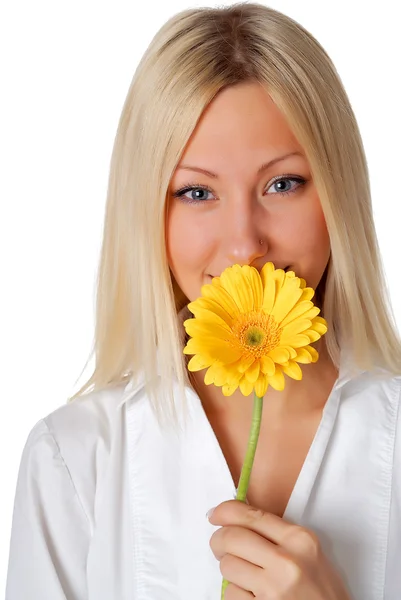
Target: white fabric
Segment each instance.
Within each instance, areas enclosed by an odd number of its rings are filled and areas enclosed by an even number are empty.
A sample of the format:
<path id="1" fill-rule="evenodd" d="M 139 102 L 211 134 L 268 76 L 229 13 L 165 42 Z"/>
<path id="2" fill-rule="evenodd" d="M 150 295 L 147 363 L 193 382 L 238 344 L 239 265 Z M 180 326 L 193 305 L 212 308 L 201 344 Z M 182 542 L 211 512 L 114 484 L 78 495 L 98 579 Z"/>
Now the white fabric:
<path id="1" fill-rule="evenodd" d="M 94 393 L 59 408 L 38 422 L 30 432 L 22 456 L 14 505 L 6 595 L 7 600 L 219 600 L 222 580 L 219 565 L 209 546 L 210 537 L 217 527 L 210 524 L 205 515 L 208 509 L 234 497 L 235 488 L 227 463 L 197 395 L 188 387 L 187 394 L 190 418 L 187 427 L 174 434 L 160 431 L 142 384 L 131 383 L 106 391 Z M 349 374 L 347 361 L 343 361 L 339 376 L 327 401 L 321 422 L 286 509 L 284 519 L 315 530 L 328 557 L 340 570 L 350 589 L 353 600 L 401 600 L 401 417 L 400 404 L 401 376 L 382 379 L 368 373 Z"/>

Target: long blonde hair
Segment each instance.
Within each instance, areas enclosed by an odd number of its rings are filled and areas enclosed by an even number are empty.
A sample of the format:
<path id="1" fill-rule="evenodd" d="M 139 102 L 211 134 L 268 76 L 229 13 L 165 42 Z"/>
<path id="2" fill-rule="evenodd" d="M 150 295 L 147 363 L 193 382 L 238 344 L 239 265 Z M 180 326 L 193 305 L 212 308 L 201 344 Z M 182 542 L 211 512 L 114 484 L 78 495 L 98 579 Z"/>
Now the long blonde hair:
<path id="1" fill-rule="evenodd" d="M 243 82 L 260 82 L 283 114 L 306 154 L 325 217 L 331 244 L 331 256 L 325 273 L 315 293 L 322 303 L 322 314 L 328 322 L 327 349 L 334 363 L 338 366 L 341 343 L 346 340 L 351 346 L 355 364 L 364 370 L 371 370 L 376 365 L 396 375 L 401 372 L 401 343 L 390 301 L 373 220 L 367 161 L 355 116 L 338 74 L 329 57 L 317 40 L 297 22 L 284 14 L 260 4 L 243 2 L 222 8 L 195 8 L 181 11 L 166 22 L 151 41 L 134 74 L 118 125 L 111 161 L 102 246 L 98 274 L 95 332 L 91 356 L 95 354 L 96 363 L 92 376 L 69 401 L 83 394 L 118 384 L 143 372 L 152 407 L 161 423 L 166 413 L 176 421 L 172 381 L 177 382 L 183 400 L 184 387 L 189 381 L 183 352 L 183 333 L 177 314 L 188 302 L 172 278 L 167 260 L 165 232 L 166 211 L 169 183 L 191 134 L 206 107 L 223 88 Z"/>

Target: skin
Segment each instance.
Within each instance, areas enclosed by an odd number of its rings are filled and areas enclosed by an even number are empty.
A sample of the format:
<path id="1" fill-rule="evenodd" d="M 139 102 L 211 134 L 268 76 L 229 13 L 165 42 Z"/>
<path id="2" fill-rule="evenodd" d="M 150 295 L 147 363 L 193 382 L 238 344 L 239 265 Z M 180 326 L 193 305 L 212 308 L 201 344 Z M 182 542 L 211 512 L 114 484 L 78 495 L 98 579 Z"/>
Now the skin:
<path id="1" fill-rule="evenodd" d="M 311 287 L 316 288 L 326 268 L 330 255 L 330 241 L 320 201 L 311 177 L 310 167 L 301 147 L 289 128 L 284 118 L 267 93 L 259 84 L 247 82 L 225 89 L 217 95 L 204 112 L 189 141 L 170 183 L 166 229 L 168 260 L 172 274 L 185 296 L 192 301 L 200 296 L 202 286 L 232 264 L 251 265 L 260 270 L 266 262 L 272 261 L 277 268 L 289 267 Z M 265 396 L 272 410 L 284 411 L 313 410 L 322 406 L 322 399 L 314 393 L 316 382 L 336 380 L 337 373 L 327 354 L 323 337 L 314 346 L 321 355 L 317 363 L 303 366 L 303 380 L 298 382 L 287 377 L 285 390 L 278 392 L 270 387 Z M 228 417 L 227 413 L 241 415 L 245 418 L 252 413 L 253 395 L 245 398 L 238 389 L 228 402 L 218 387 L 203 385 L 204 370 L 193 375 L 196 389 L 208 413 Z M 258 176 L 257 171 L 262 164 L 292 152 L 299 152 L 302 156 L 294 155 L 274 164 Z M 186 184 L 209 186 L 212 192 L 196 188 L 177 198 L 173 195 Z M 183 169 L 184 165 L 199 167 L 215 173 L 218 179 L 195 171 Z M 282 179 L 286 175 L 303 178 L 307 182 L 303 185 L 292 179 Z M 199 198 L 197 204 L 190 201 Z"/>
<path id="2" fill-rule="evenodd" d="M 305 155 L 282 115 L 267 93 L 259 84 L 247 82 L 225 89 L 217 95 L 204 112 L 187 145 L 170 183 L 166 226 L 168 259 L 171 272 L 185 296 L 192 302 L 201 295 L 201 287 L 232 264 L 250 265 L 260 270 L 266 262 L 272 261 L 277 269 L 288 267 L 305 280 L 307 285 L 316 289 L 330 259 L 330 243 L 324 216 Z M 229 501 L 218 505 L 210 522 L 221 527 L 211 537 L 211 548 L 219 561 L 222 575 L 231 582 L 226 591 L 226 600 L 239 600 L 250 598 L 292 600 L 347 600 L 348 596 L 338 576 L 325 557 L 314 533 L 287 522 L 279 516 L 238 501 Z M 316 364 L 302 365 L 303 378 L 300 382 L 287 377 L 285 389 L 279 392 L 269 387 L 265 396 L 259 447 L 267 452 L 284 434 L 283 423 L 315 430 L 330 390 L 338 374 L 327 353 L 323 336 L 314 346 L 321 354 Z M 238 389 L 228 400 L 217 386 L 205 386 L 203 370 L 193 374 L 194 387 L 215 430 L 221 426 L 230 429 L 242 427 L 241 434 L 231 435 L 231 439 L 248 438 L 254 396 L 244 397 Z M 300 153 L 281 160 L 258 174 L 258 169 L 262 164 L 294 152 Z M 196 188 L 177 198 L 176 191 L 188 184 Z M 185 165 L 205 169 L 218 176 L 181 168 Z M 256 487 L 266 477 L 254 477 Z M 304 185 L 291 178 L 303 178 Z M 208 186 L 211 190 L 201 190 L 198 186 Z"/>
<path id="3" fill-rule="evenodd" d="M 231 500 L 218 505 L 209 519 L 210 523 L 221 526 L 211 537 L 210 546 L 215 556 L 220 562 L 220 570 L 224 578 L 230 582 L 225 591 L 225 600 L 247 600 L 255 597 L 260 600 L 350 600 L 348 593 L 338 574 L 323 554 L 317 536 L 307 529 L 296 525 L 289 525 L 278 517 L 235 500 Z"/>

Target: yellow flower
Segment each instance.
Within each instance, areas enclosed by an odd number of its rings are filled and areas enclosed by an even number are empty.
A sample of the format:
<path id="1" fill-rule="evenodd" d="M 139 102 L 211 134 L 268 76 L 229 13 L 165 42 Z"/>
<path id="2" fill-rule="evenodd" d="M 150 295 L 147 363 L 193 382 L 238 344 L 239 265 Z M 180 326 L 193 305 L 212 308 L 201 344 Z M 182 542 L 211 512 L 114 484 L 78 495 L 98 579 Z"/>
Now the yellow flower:
<path id="1" fill-rule="evenodd" d="M 269 385 L 278 390 L 283 390 L 285 385 L 284 373 L 297 381 L 302 379 L 302 372 L 298 363 L 309 363 L 318 361 L 318 352 L 310 345 L 327 332 L 327 321 L 317 316 L 321 310 L 311 302 L 314 292 L 313 288 L 307 287 L 304 279 L 295 276 L 295 272 L 275 268 L 273 263 L 267 262 L 260 273 L 254 267 L 236 265 L 229 267 L 218 277 L 213 278 L 212 282 L 202 287 L 202 296 L 187 306 L 195 317 L 184 321 L 184 327 L 190 338 L 184 349 L 185 354 L 193 355 L 188 364 L 189 371 L 207 369 L 204 383 L 222 386 L 223 395 L 230 396 L 239 387 L 243 395 L 248 396 L 254 390 L 257 396 L 263 397 Z"/>

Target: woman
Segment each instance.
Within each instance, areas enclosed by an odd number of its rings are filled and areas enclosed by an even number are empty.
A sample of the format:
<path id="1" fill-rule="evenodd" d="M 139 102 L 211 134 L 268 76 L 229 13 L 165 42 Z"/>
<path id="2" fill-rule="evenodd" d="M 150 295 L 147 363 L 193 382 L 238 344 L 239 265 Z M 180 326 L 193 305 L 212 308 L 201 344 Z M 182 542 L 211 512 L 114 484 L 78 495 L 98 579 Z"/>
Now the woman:
<path id="1" fill-rule="evenodd" d="M 112 157 L 103 245 L 99 272 L 95 345 L 96 367 L 91 378 L 68 403 L 39 421 L 30 433 L 22 457 L 15 500 L 6 597 L 10 600 L 49 598 L 75 600 L 219 598 L 223 575 L 229 582 L 225 599 L 268 598 L 303 600 L 397 600 L 401 592 L 401 426 L 399 408 L 401 384 L 401 345 L 390 309 L 372 215 L 367 165 L 356 120 L 335 68 L 321 46 L 303 27 L 283 14 L 259 4 L 247 3 L 219 9 L 190 9 L 174 15 L 155 36 L 137 68 L 121 116 Z M 265 396 L 262 426 L 246 504 L 233 500 L 250 429 L 252 398 L 237 392 L 228 400 L 217 386 L 204 385 L 204 371 L 188 374 L 183 348 L 187 339 L 181 322 L 190 315 L 187 304 L 199 296 L 202 285 L 232 264 L 250 264 L 259 270 L 269 261 L 302 277 L 317 291 L 314 300 L 328 324 L 328 333 L 316 343 L 320 361 L 304 366 L 302 381 L 287 379 L 282 393 L 269 386 Z M 208 521 L 205 512 L 217 506 Z"/>

